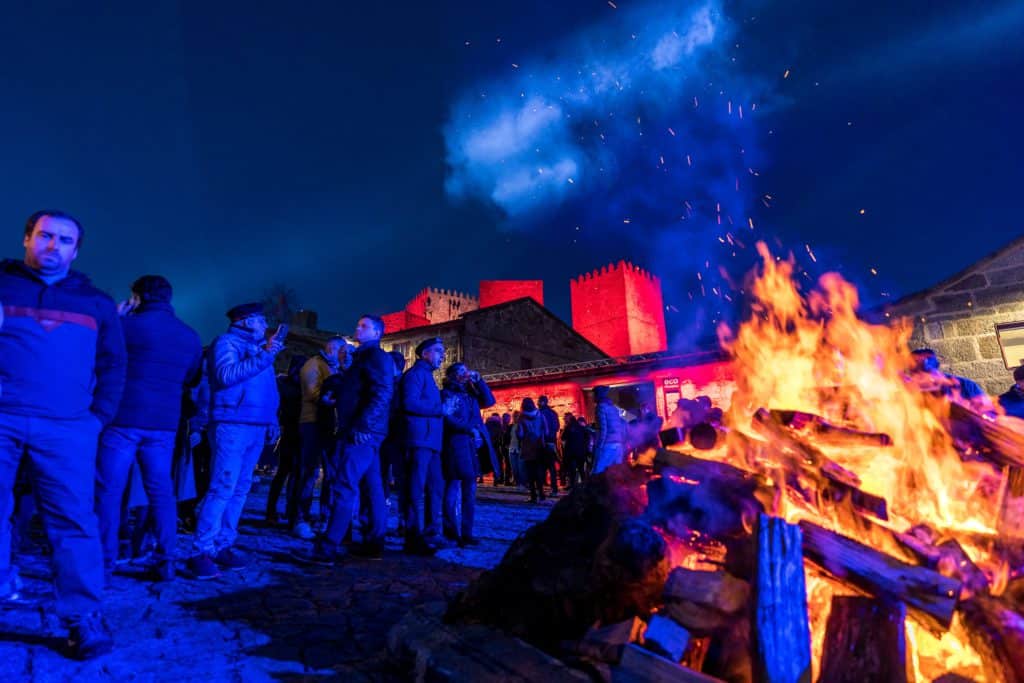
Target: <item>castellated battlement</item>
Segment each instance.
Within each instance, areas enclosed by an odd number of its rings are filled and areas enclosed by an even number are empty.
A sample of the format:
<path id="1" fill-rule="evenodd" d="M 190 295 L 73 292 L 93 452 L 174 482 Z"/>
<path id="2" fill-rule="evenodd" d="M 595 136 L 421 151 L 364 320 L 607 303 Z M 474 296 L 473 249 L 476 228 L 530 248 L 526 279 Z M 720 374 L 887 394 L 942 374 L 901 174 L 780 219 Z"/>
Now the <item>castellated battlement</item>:
<path id="1" fill-rule="evenodd" d="M 624 356 L 662 351 L 667 348 L 661 280 L 650 272 L 625 260 L 621 260 L 570 280 L 570 288 L 573 328 L 611 356 Z"/>

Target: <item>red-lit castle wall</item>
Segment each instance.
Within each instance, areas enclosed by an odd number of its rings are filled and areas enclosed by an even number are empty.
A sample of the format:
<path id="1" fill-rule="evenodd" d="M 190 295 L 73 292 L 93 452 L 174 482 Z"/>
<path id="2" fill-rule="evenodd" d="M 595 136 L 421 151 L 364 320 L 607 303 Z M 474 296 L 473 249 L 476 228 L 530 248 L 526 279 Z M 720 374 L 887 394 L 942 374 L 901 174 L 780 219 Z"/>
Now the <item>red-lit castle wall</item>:
<path id="1" fill-rule="evenodd" d="M 543 280 L 486 280 L 479 283 L 479 305 L 481 309 L 522 298 L 531 297 L 540 305 L 544 306 L 543 289 Z"/>
<path id="2" fill-rule="evenodd" d="M 603 267 L 600 271 L 584 274 L 570 282 L 572 321 L 574 329 L 611 356 L 616 357 L 663 351 L 667 348 L 667 341 L 660 279 L 628 262 L 622 261 L 616 264 Z"/>

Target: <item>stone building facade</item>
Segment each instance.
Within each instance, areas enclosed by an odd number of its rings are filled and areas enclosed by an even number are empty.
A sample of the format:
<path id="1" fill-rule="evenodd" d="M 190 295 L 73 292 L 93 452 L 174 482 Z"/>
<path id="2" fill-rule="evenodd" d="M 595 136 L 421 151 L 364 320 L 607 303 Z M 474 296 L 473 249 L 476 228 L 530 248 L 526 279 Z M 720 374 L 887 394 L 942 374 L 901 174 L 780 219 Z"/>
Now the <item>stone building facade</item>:
<path id="1" fill-rule="evenodd" d="M 933 348 L 942 360 L 944 370 L 976 380 L 991 394 L 1002 393 L 1013 382 L 1007 366 L 1018 365 L 1022 359 L 1004 358 L 997 336 L 997 325 L 1024 321 L 1024 236 L 953 276 L 928 289 L 908 296 L 886 308 L 887 316 L 913 318 L 914 324 L 911 345 Z"/>
<path id="2" fill-rule="evenodd" d="M 524 298 L 488 307 L 471 310 L 452 320 L 387 334 L 383 337 L 381 347 L 388 351 L 399 350 L 406 359 L 407 367 L 415 361 L 415 347 L 421 340 L 437 336 L 444 341 L 447 353 L 441 369 L 454 362 L 460 361 L 483 374 L 488 374 L 609 358 L 605 353 L 533 299 Z M 286 370 L 291 355 L 300 354 L 308 356 L 316 353 L 334 332 L 294 328 L 289 335 L 287 351 L 277 361 L 278 371 Z"/>

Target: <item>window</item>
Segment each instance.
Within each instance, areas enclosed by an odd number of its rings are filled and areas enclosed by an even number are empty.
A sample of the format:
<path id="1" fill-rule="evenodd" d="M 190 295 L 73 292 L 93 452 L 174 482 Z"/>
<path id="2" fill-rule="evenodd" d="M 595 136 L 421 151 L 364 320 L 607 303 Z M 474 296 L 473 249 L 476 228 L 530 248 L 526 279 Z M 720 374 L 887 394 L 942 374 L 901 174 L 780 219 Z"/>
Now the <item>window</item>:
<path id="1" fill-rule="evenodd" d="M 400 353 L 405 357 L 410 356 L 411 342 L 400 342 L 392 345 L 392 351 L 396 351 Z"/>

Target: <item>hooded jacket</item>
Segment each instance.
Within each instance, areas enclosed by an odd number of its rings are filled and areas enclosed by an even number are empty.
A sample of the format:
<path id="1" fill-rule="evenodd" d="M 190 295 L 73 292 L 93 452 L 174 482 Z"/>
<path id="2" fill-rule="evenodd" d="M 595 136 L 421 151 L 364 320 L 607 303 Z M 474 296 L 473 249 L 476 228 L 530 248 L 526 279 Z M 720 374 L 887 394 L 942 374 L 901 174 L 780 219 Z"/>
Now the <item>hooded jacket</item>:
<path id="1" fill-rule="evenodd" d="M 186 388 L 198 385 L 201 369 L 202 347 L 199 335 L 190 327 L 176 317 L 170 303 L 152 302 L 143 304 L 122 320 L 127 356 L 127 372 L 125 389 L 119 410 L 112 422 L 114 426 L 170 431 L 178 428 L 183 395 Z"/>
<path id="2" fill-rule="evenodd" d="M 264 339 L 239 326 L 233 325 L 227 332 L 217 337 L 212 344 L 209 377 L 211 400 L 210 422 L 215 423 L 230 423 L 260 425 L 276 425 L 279 397 L 273 363 L 276 355 L 263 348 Z"/>
<path id="3" fill-rule="evenodd" d="M 38 274 L 21 261 L 8 259 L 0 262 L 0 298 L 5 316 L 0 335 L 0 412 L 59 419 L 77 419 L 93 413 L 105 426 L 118 411 L 125 382 L 126 355 L 120 320 L 113 300 L 92 285 L 87 276 L 71 270 L 66 277 L 50 286 Z"/>

